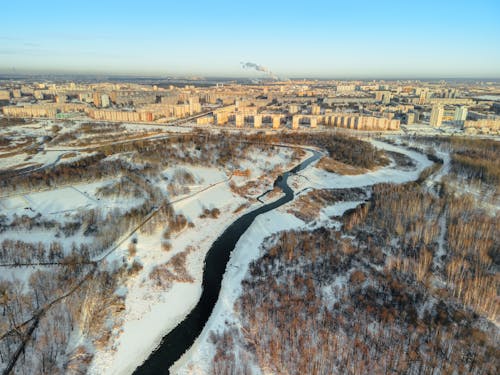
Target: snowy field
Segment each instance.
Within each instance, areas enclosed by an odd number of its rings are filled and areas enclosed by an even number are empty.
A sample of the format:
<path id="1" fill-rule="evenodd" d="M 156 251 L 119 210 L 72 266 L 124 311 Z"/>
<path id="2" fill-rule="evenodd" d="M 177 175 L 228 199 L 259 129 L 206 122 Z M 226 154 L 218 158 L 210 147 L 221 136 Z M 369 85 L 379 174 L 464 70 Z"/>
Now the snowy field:
<path id="1" fill-rule="evenodd" d="M 119 179 L 109 179 L 98 182 L 83 184 L 74 184 L 56 189 L 25 194 L 13 194 L 4 198 L 0 198 L 0 206 L 4 212 L 9 217 L 15 215 L 20 216 L 25 215 L 32 217 L 38 214 L 45 216 L 49 219 L 54 219 L 63 221 L 67 218 L 69 214 L 94 208 L 98 208 L 105 212 L 115 209 L 125 210 L 125 209 L 139 205 L 145 199 L 117 198 L 115 197 L 105 198 L 97 196 L 97 190 L 102 187 L 117 181 Z"/>

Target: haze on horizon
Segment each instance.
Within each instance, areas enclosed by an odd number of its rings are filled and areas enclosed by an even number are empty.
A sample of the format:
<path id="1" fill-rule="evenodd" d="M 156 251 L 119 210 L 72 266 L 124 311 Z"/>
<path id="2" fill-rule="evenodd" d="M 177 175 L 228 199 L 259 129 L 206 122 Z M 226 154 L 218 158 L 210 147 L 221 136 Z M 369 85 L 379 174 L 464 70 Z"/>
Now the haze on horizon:
<path id="1" fill-rule="evenodd" d="M 56 0 L 49 3 L 27 0 L 2 4 L 2 21 L 0 25 L 0 73 L 111 73 L 115 74 L 239 76 L 259 77 L 266 73 L 242 68 L 241 62 L 253 62 L 266 66 L 279 77 L 434 78 L 500 78 L 500 24 L 497 19 L 500 9 L 500 2 L 493 0 L 479 0 L 472 4 L 467 1 L 421 1 L 417 3 L 384 0 L 376 2 L 365 0 L 350 3 L 343 1 L 312 1 L 304 5 L 291 3 L 273 4 L 260 0 L 249 2 L 219 1 L 207 2 L 115 1 L 92 3 L 72 3 Z"/>

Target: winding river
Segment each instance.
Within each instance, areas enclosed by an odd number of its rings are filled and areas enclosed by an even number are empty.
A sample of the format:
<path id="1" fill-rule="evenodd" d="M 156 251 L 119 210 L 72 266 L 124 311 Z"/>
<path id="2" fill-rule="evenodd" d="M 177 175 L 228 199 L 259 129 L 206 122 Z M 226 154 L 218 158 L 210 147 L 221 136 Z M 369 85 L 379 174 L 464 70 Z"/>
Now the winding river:
<path id="1" fill-rule="evenodd" d="M 242 216 L 232 223 L 213 243 L 206 256 L 202 284 L 202 293 L 198 302 L 185 319 L 164 337 L 156 350 L 150 354 L 147 360 L 134 371 L 135 375 L 154 374 L 169 374 L 169 369 L 193 344 L 202 331 L 212 312 L 218 298 L 224 273 L 232 251 L 240 238 L 249 227 L 257 216 L 275 209 L 294 199 L 294 192 L 287 183 L 288 177 L 302 170 L 321 157 L 321 153 L 312 149 L 313 155 L 291 170 L 282 174 L 275 180 L 274 185 L 282 189 L 285 195 L 276 201 L 264 205 Z"/>

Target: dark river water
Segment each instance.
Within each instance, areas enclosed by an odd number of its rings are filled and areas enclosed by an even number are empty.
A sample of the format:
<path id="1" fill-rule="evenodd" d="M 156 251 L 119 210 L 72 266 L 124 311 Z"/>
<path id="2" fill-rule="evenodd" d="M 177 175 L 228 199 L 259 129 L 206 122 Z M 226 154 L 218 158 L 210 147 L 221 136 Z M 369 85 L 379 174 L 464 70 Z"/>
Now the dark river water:
<path id="1" fill-rule="evenodd" d="M 293 169 L 279 176 L 273 184 L 282 189 L 285 195 L 276 201 L 264 205 L 242 216 L 232 223 L 213 243 L 206 256 L 202 283 L 203 291 L 197 304 L 185 318 L 175 328 L 162 338 L 160 345 L 150 355 L 147 360 L 134 371 L 135 375 L 154 374 L 169 374 L 169 368 L 189 349 L 200 334 L 209 318 L 218 299 L 222 280 L 231 253 L 241 236 L 249 227 L 257 216 L 275 209 L 292 200 L 294 196 L 293 190 L 289 186 L 287 182 L 289 176 L 298 172 L 320 158 L 322 153 L 312 150 L 314 154 Z"/>

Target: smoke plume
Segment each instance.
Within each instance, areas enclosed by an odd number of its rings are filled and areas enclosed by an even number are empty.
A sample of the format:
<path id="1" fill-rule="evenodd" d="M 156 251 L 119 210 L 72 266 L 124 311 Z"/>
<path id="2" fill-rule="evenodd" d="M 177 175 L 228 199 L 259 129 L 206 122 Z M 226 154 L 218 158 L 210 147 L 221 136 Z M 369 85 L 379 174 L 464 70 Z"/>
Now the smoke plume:
<path id="1" fill-rule="evenodd" d="M 271 71 L 269 69 L 265 67 L 252 62 L 241 62 L 242 68 L 245 69 L 254 69 L 257 71 L 265 72 L 267 73 Z"/>
<path id="2" fill-rule="evenodd" d="M 272 71 L 264 66 L 251 62 L 241 62 L 241 67 L 244 69 L 252 69 L 256 71 L 263 72 L 270 76 L 271 78 L 276 79 L 277 79 L 276 75 L 273 74 Z"/>

